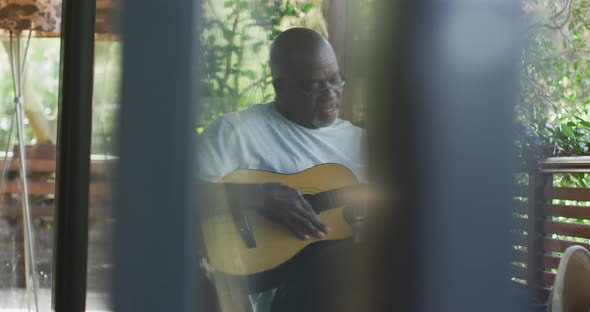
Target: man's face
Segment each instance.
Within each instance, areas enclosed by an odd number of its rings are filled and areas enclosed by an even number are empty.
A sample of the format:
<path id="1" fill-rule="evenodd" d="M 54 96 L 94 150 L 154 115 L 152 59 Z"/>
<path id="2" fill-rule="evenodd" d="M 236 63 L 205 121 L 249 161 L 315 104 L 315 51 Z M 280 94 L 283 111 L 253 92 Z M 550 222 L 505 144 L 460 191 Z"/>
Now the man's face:
<path id="1" fill-rule="evenodd" d="M 340 74 L 338 63 L 332 51 L 325 51 L 325 53 L 319 53 L 305 57 L 299 57 L 294 60 L 292 68 L 287 76 L 279 78 L 280 87 L 277 91 L 278 98 L 281 102 L 283 114 L 291 120 L 305 127 L 312 128 L 317 128 L 329 126 L 336 120 L 340 110 L 342 89 L 344 82 Z"/>

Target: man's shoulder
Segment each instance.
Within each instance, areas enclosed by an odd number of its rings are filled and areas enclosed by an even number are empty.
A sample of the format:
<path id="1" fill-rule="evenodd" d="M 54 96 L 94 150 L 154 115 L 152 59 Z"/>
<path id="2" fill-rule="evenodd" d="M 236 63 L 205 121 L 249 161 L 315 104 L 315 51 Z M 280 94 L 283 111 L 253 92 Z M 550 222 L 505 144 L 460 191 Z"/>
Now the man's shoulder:
<path id="1" fill-rule="evenodd" d="M 246 108 L 240 111 L 233 112 L 220 116 L 219 119 L 226 122 L 232 124 L 232 126 L 237 127 L 253 122 L 259 122 L 264 119 L 272 116 L 273 110 L 272 103 L 263 103 L 261 104 L 253 104 Z"/>
<path id="2" fill-rule="evenodd" d="M 335 130 L 348 130 L 348 131 L 360 134 L 364 134 L 366 131 L 365 129 L 360 127 L 353 124 L 349 121 L 338 118 L 336 121 L 331 127 Z"/>

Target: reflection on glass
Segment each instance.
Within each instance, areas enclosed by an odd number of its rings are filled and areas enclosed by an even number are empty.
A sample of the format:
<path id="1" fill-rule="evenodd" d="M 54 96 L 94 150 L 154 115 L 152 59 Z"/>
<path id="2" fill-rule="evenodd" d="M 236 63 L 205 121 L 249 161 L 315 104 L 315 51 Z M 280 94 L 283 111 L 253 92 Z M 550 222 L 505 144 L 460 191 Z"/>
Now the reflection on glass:
<path id="1" fill-rule="evenodd" d="M 52 184 L 46 184 L 43 177 L 39 182 L 37 172 L 26 163 L 31 158 L 37 159 L 37 148 L 28 146 L 30 142 L 26 140 L 25 127 L 25 117 L 29 118 L 31 126 L 36 125 L 36 108 L 41 107 L 34 98 L 28 97 L 32 86 L 25 84 L 30 80 L 25 78 L 32 31 L 42 31 L 35 36 L 54 36 L 59 33 L 61 17 L 61 8 L 56 0 L 52 1 L 31 1 L 25 4 L 20 1 L 5 1 L 0 4 L 1 17 L 0 26 L 4 40 L 3 45 L 7 53 L 10 66 L 10 73 L 4 77 L 11 77 L 12 94 L 5 94 L 5 97 L 13 99 L 9 105 L 8 122 L 8 133 L 5 139 L 7 144 L 4 150 L 1 181 L 7 198 L 11 193 L 15 196 L 20 195 L 17 202 L 5 203 L 4 208 L 20 203 L 22 213 L 15 223 L 23 227 L 16 232 L 22 235 L 22 240 L 17 239 L 13 241 L 21 243 L 22 248 L 17 248 L 11 256 L 19 256 L 23 259 L 24 275 L 23 279 L 25 291 L 15 288 L 11 288 L 11 296 L 18 301 L 9 305 L 18 306 L 31 306 L 36 310 L 47 305 L 47 296 L 42 296 L 39 283 L 39 262 L 50 262 L 43 254 L 40 259 L 38 255 L 37 233 L 33 213 L 33 203 L 37 203 L 38 197 L 53 192 Z M 13 156 L 9 158 L 8 154 L 13 133 L 15 145 Z M 41 230 L 41 241 L 47 243 L 47 237 L 51 238 L 51 234 Z M 38 183 L 45 186 L 45 192 L 33 187 L 33 183 Z M 20 186 L 18 190 L 9 190 L 11 186 Z M 47 171 L 39 173 L 47 178 Z M 49 152 L 53 152 L 50 146 Z M 11 176 L 5 174 L 10 172 Z"/>
<path id="2" fill-rule="evenodd" d="M 22 309 L 49 310 L 51 306 L 54 210 L 54 193 L 59 75 L 60 42 L 59 29 L 61 20 L 54 15 L 44 15 L 52 18 L 49 24 L 38 26 L 39 18 L 29 25 L 36 30 L 29 39 L 27 31 L 19 33 L 13 32 L 12 43 L 9 31 L 3 29 L 0 35 L 2 42 L 0 70 L 4 79 L 0 79 L 0 144 L 2 150 L 0 158 L 6 165 L 1 183 L 0 232 L 0 309 Z M 97 72 L 95 116 L 93 146 L 93 152 L 107 156 L 93 156 L 90 204 L 92 208 L 90 213 L 89 288 L 88 308 L 102 310 L 108 307 L 107 293 L 109 288 L 110 250 L 109 196 L 108 185 L 112 160 L 111 131 L 118 97 L 119 57 L 120 46 L 115 40 L 113 17 L 114 2 L 109 0 L 99 0 L 97 4 L 97 40 L 111 40 L 97 43 Z M 26 246 L 26 224 L 21 207 L 23 200 L 20 172 L 20 155 L 16 124 L 14 117 L 15 98 L 22 98 L 24 117 L 24 143 L 26 147 L 28 199 L 31 213 L 34 261 L 26 261 L 30 253 Z M 61 1 L 30 1 L 40 7 L 40 12 L 61 10 Z M 12 68 L 9 60 L 25 65 L 21 84 L 14 85 L 12 78 L 16 67 Z M 4 1 L 0 10 L 18 10 L 23 4 Z M 13 18 L 23 17 L 17 14 L 5 14 L 8 20 L 3 20 L 1 28 L 11 27 Z M 25 279 L 30 271 L 34 279 Z"/>
<path id="3" fill-rule="evenodd" d="M 121 76 L 121 44 L 118 32 L 118 2 L 111 0 L 97 0 L 94 72 L 93 109 L 91 156 L 91 174 L 90 179 L 88 255 L 87 285 L 86 308 L 96 310 L 111 310 L 111 283 L 113 270 L 112 247 L 113 249 L 112 232 L 115 222 L 112 211 L 112 198 L 111 191 L 114 169 L 117 159 L 114 148 L 114 127 L 119 107 L 119 92 Z"/>
<path id="4" fill-rule="evenodd" d="M 117 41 L 99 41 L 95 42 L 94 93 L 91 156 L 91 166 L 89 214 L 88 266 L 87 275 L 87 308 L 106 310 L 111 309 L 110 297 L 111 279 L 113 271 L 112 248 L 112 229 L 114 225 L 113 215 L 111 210 L 112 204 L 111 187 L 116 159 L 114 153 L 113 138 L 114 124 L 119 102 L 120 64 L 121 44 Z"/>
<path id="5" fill-rule="evenodd" d="M 1 34 L 4 40 L 1 57 L 8 60 L 19 52 L 16 46 L 21 46 L 21 56 L 20 63 L 25 65 L 22 77 L 22 84 L 17 88 L 13 85 L 10 62 L 0 62 L 0 68 L 4 73 L 0 82 L 0 100 L 3 104 L 0 116 L 0 145 L 2 149 L 1 157 L 3 166 L 2 191 L 0 210 L 0 219 L 2 223 L 0 278 L 0 287 L 1 297 L 9 299 L 0 303 L 0 309 L 20 309 L 29 307 L 43 309 L 50 309 L 52 269 L 54 172 L 55 168 L 55 116 L 57 109 L 57 102 L 59 79 L 59 38 L 37 38 L 58 34 L 47 33 L 34 33 L 30 39 L 27 31 L 17 38 L 14 32 L 11 46 L 10 35 L 6 32 Z M 23 122 L 24 135 L 21 140 L 18 136 L 17 120 L 14 115 L 15 107 L 14 97 L 18 94 L 22 94 Z M 24 197 L 21 176 L 20 145 L 24 146 L 27 175 L 27 192 L 28 196 Z M 27 231 L 27 215 L 22 208 L 26 197 L 30 214 L 30 231 Z M 32 248 L 29 247 L 29 236 L 32 242 Z"/>

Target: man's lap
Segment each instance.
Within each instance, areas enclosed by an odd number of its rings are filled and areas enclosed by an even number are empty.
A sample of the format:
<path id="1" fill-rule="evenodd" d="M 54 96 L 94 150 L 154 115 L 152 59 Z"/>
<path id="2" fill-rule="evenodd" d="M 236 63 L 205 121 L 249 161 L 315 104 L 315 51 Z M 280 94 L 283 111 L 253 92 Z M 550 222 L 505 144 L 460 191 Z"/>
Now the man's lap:
<path id="1" fill-rule="evenodd" d="M 273 300 L 271 311 L 275 312 L 308 311 L 312 312 L 319 311 L 343 311 L 342 307 L 348 307 L 355 295 L 359 293 L 362 286 L 363 278 L 362 266 L 356 265 L 354 256 L 355 246 L 349 239 L 344 241 L 330 242 L 309 246 L 298 262 L 296 268 L 278 289 Z M 518 287 L 515 283 L 513 294 L 521 299 L 526 299 L 528 312 L 547 312 L 547 305 L 533 296 L 524 288 Z"/>

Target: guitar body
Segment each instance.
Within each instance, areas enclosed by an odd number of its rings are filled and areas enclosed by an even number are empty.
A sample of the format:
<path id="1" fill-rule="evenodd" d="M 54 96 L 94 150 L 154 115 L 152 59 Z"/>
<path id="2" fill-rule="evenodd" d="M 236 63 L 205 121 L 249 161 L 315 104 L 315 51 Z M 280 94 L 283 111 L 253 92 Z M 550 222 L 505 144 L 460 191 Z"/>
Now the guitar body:
<path id="1" fill-rule="evenodd" d="M 236 276 L 245 276 L 270 271 L 280 266 L 292 258 L 307 246 L 319 241 L 343 239 L 352 237 L 352 229 L 343 217 L 343 206 L 320 212 L 320 219 L 332 229 L 324 238 L 304 240 L 299 239 L 284 227 L 268 220 L 251 211 L 245 212 L 256 242 L 256 246 L 249 249 L 240 234 L 231 213 L 221 213 L 210 216 L 201 222 L 204 245 L 208 263 L 215 271 Z M 337 164 L 322 164 L 304 171 L 293 174 L 279 174 L 267 171 L 253 170 L 242 170 L 236 171 L 223 178 L 220 182 L 229 183 L 261 183 L 280 182 L 298 190 L 303 194 L 314 194 L 330 190 L 346 187 L 358 183 L 357 179 L 348 168 Z"/>

